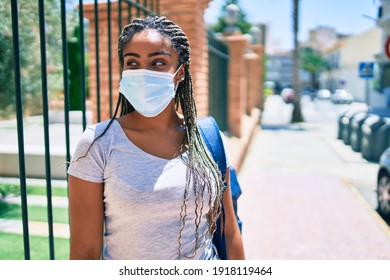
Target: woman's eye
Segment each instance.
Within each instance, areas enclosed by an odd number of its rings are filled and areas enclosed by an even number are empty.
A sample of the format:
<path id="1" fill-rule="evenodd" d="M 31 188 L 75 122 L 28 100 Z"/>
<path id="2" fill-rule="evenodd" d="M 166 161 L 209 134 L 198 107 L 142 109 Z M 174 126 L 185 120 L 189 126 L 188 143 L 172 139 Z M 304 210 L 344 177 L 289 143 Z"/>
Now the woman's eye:
<path id="1" fill-rule="evenodd" d="M 157 61 L 152 64 L 155 66 L 164 66 L 165 64 L 165 63 L 161 61 Z"/>
<path id="2" fill-rule="evenodd" d="M 127 61 L 126 64 L 128 66 L 129 66 L 133 67 L 138 65 L 137 62 L 133 61 L 129 60 L 131 61 Z"/>

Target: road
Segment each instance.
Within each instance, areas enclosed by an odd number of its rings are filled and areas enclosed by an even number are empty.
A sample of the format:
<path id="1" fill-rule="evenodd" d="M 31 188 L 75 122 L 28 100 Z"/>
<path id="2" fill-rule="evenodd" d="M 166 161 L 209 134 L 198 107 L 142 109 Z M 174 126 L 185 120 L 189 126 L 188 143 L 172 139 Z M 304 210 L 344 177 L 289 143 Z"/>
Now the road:
<path id="1" fill-rule="evenodd" d="M 243 229 L 244 245 L 248 259 L 390 259 L 390 234 L 389 227 L 376 212 L 375 187 L 377 164 L 368 162 L 337 138 L 337 117 L 340 112 L 347 109 L 345 105 L 336 106 L 326 101 L 313 102 L 305 98 L 302 103 L 305 123 L 289 125 L 292 107 L 286 104 L 277 96 L 267 99 L 262 117 L 262 127 L 256 132 L 239 175 L 243 193 L 239 201 L 239 214 L 244 222 Z M 356 108 L 365 106 L 357 103 L 349 106 Z"/>

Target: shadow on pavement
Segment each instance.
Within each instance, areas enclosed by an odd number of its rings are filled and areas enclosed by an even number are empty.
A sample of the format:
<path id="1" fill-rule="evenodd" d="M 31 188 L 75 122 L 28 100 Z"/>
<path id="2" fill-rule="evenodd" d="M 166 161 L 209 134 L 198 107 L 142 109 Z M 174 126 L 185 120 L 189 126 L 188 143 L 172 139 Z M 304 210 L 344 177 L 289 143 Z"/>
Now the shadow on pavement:
<path id="1" fill-rule="evenodd" d="M 276 124 L 277 125 L 267 124 L 262 124 L 260 125 L 263 130 L 282 130 L 299 131 L 305 131 L 308 129 L 298 124 L 284 124 L 280 125 Z"/>
<path id="2" fill-rule="evenodd" d="M 376 210 L 379 215 L 384 221 L 386 224 L 387 222 L 387 224 L 390 228 L 390 217 L 385 217 L 380 214 L 377 209 Z"/>

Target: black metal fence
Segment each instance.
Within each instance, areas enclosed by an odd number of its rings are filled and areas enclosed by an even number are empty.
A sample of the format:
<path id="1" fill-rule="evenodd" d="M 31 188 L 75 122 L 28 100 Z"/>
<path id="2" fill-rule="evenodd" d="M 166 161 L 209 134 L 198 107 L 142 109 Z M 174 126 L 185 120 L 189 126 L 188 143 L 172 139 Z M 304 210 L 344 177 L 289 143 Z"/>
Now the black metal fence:
<path id="1" fill-rule="evenodd" d="M 93 1 L 51 0 L 38 0 L 39 25 L 32 31 L 39 33 L 40 58 L 41 98 L 44 133 L 44 158 L 47 201 L 47 212 L 50 259 L 55 259 L 53 226 L 52 181 L 50 142 L 49 96 L 51 93 L 48 86 L 48 71 L 50 71 L 50 63 L 47 58 L 47 46 L 49 46 L 47 28 L 53 28 L 52 23 L 45 21 L 45 17 L 50 11 L 45 10 L 45 4 L 50 3 L 56 5 L 60 10 L 60 18 L 61 40 L 62 50 L 62 74 L 63 84 L 62 88 L 63 112 L 65 135 L 65 145 L 64 150 L 66 162 L 70 161 L 71 156 L 70 143 L 70 120 L 69 115 L 70 109 L 70 83 L 69 58 L 75 54 L 69 54 L 67 14 L 73 8 L 78 7 L 78 29 L 80 65 L 77 75 L 80 81 L 81 95 L 80 103 L 82 128 L 85 129 L 87 125 L 86 106 L 88 90 L 87 78 L 88 74 L 86 58 L 88 54 L 88 49 L 85 43 L 84 14 L 84 1 L 89 3 Z M 21 49 L 20 28 L 23 28 L 19 20 L 21 10 L 19 5 L 24 4 L 16 0 L 9 0 L 11 17 L 13 47 L 12 51 L 14 70 L 15 100 L 18 143 L 18 155 L 23 233 L 24 257 L 27 260 L 31 259 L 30 250 L 29 222 L 26 179 L 24 122 L 25 116 L 23 105 L 23 91 L 22 82 L 25 77 L 21 65 Z M 113 18 L 114 11 L 111 7 L 112 1 L 100 1 L 94 0 L 95 16 L 95 34 L 99 34 L 99 5 L 103 3 L 107 5 L 108 31 L 108 43 L 105 47 L 100 44 L 99 37 L 95 37 L 96 67 L 97 120 L 100 120 L 100 62 L 99 53 L 101 48 L 108 48 L 109 78 L 110 88 L 110 116 L 112 116 L 112 72 L 111 57 L 112 51 L 111 47 L 112 43 L 111 34 L 112 24 L 119 24 L 118 29 L 121 29 L 122 17 L 122 8 L 127 6 L 128 11 L 136 11 L 136 16 L 140 17 L 159 13 L 159 0 L 139 0 L 135 1 L 127 0 L 113 1 L 119 2 L 118 9 L 115 13 L 119 18 Z M 129 22 L 133 12 L 127 12 Z M 63 172 L 66 178 L 67 165 Z"/>
<path id="2" fill-rule="evenodd" d="M 209 114 L 215 118 L 219 126 L 222 131 L 227 131 L 228 129 L 227 117 L 228 111 L 228 66 L 229 60 L 228 47 L 223 41 L 219 40 L 213 32 L 209 29 L 208 33 L 209 47 Z"/>

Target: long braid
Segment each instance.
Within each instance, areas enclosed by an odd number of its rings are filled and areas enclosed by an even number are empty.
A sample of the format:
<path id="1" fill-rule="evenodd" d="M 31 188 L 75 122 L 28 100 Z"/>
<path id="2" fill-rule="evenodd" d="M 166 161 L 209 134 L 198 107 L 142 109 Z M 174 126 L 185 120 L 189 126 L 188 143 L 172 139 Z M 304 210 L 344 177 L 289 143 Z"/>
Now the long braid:
<path id="1" fill-rule="evenodd" d="M 124 68 L 124 61 L 123 50 L 127 43 L 132 39 L 134 35 L 141 31 L 150 29 L 158 31 L 162 36 L 170 41 L 174 50 L 178 52 L 179 58 L 179 65 L 184 64 L 185 73 L 185 77 L 184 81 L 180 83 L 177 89 L 175 98 L 177 107 L 180 105 L 184 116 L 186 137 L 188 144 L 188 160 L 183 160 L 187 166 L 187 170 L 185 188 L 183 196 L 183 204 L 181 208 L 180 215 L 181 229 L 180 227 L 178 242 L 178 259 L 182 257 L 181 250 L 182 242 L 181 244 L 182 233 L 186 225 L 187 209 L 187 205 L 189 198 L 189 194 L 191 183 L 193 186 L 193 191 L 195 195 L 195 247 L 192 255 L 195 255 L 199 246 L 199 226 L 201 222 L 204 203 L 204 192 L 206 191 L 209 195 L 208 205 L 210 209 L 207 215 L 209 224 L 208 233 L 213 234 L 216 228 L 216 222 L 219 216 L 221 209 L 223 184 L 221 175 L 217 165 L 210 154 L 204 142 L 197 125 L 197 114 L 194 96 L 192 75 L 190 69 L 190 47 L 188 39 L 182 29 L 173 22 L 164 17 L 158 17 L 156 16 L 143 19 L 136 19 L 126 26 L 124 28 L 119 38 L 118 49 L 118 54 L 122 70 Z M 121 103 L 121 116 L 134 111 L 134 108 L 121 93 L 117 104 Z M 215 193 L 215 202 L 211 199 Z"/>

